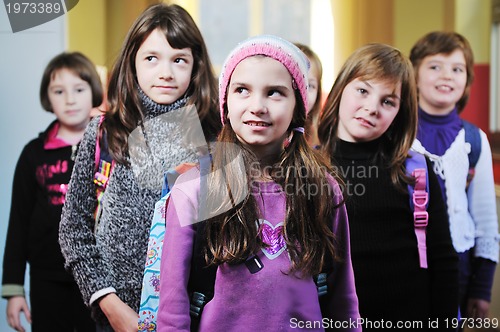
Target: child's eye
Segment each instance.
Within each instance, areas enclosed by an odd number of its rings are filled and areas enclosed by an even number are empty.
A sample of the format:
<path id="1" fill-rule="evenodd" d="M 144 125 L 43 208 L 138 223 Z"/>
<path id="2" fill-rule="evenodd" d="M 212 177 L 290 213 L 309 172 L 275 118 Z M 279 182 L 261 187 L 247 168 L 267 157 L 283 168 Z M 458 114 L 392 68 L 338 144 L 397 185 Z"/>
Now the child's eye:
<path id="1" fill-rule="evenodd" d="M 53 90 L 53 93 L 59 95 L 63 93 L 63 91 L 61 90 Z"/>
<path id="2" fill-rule="evenodd" d="M 358 88 L 357 91 L 361 94 L 367 94 L 368 92 L 366 89 L 362 88 Z"/>
<path id="3" fill-rule="evenodd" d="M 433 65 L 429 67 L 431 70 L 437 70 L 440 68 L 436 65 Z"/>
<path id="4" fill-rule="evenodd" d="M 316 83 L 309 83 L 308 85 L 309 89 L 316 90 L 317 88 L 317 87 Z"/>
<path id="5" fill-rule="evenodd" d="M 271 90 L 268 92 L 268 96 L 273 97 L 281 96 L 284 94 L 281 91 L 277 90 Z"/>
<path id="6" fill-rule="evenodd" d="M 187 63 L 187 60 L 183 58 L 176 58 L 174 61 L 174 63 Z"/>
<path id="7" fill-rule="evenodd" d="M 389 99 L 384 99 L 382 103 L 384 104 L 382 105 L 387 105 L 391 107 L 395 107 L 397 106 L 395 102 L 393 100 Z"/>
<path id="8" fill-rule="evenodd" d="M 242 94 L 247 92 L 247 89 L 243 87 L 237 87 L 235 90 L 236 93 L 238 94 Z"/>
<path id="9" fill-rule="evenodd" d="M 145 59 L 150 62 L 154 60 L 155 59 L 157 58 L 154 56 L 147 56 Z"/>
<path id="10" fill-rule="evenodd" d="M 455 72 L 460 73 L 464 72 L 464 69 L 460 67 L 457 67 L 452 70 Z"/>

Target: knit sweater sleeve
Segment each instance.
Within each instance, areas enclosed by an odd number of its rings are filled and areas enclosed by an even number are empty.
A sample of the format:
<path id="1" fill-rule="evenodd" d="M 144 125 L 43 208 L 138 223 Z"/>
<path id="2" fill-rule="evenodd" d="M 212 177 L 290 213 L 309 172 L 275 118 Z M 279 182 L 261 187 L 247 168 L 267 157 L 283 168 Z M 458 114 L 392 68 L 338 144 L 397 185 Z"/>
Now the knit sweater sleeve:
<path id="1" fill-rule="evenodd" d="M 88 306 L 91 296 L 95 293 L 104 289 L 112 287 L 107 280 L 107 270 L 102 262 L 102 258 L 97 246 L 94 234 L 94 219 L 93 214 L 97 204 L 95 188 L 93 181 L 95 173 L 95 154 L 97 131 L 99 117 L 95 117 L 89 124 L 79 147 L 78 153 L 66 196 L 65 204 L 63 208 L 59 230 L 59 241 L 62 253 L 65 259 L 65 267 L 71 271 L 81 291 L 84 301 Z"/>
<path id="2" fill-rule="evenodd" d="M 430 199 L 427 211 L 429 215 L 427 231 L 427 244 L 428 270 L 430 274 L 431 308 L 431 318 L 448 319 L 455 318 L 457 314 L 458 302 L 458 257 L 453 246 L 449 226 L 448 215 L 439 184 L 436 176 L 432 169 L 430 161 L 426 158 L 427 162 L 429 185 L 429 197 Z"/>
<path id="3" fill-rule="evenodd" d="M 16 165 L 13 182 L 10 214 L 8 230 L 6 240 L 3 264 L 2 297 L 8 297 L 16 295 L 24 295 L 21 290 L 24 284 L 25 271 L 28 258 L 28 247 L 25 241 L 29 232 L 29 223 L 32 218 L 37 194 L 37 186 L 35 174 L 35 164 L 31 156 L 36 142 L 32 142 L 24 147 Z M 18 287 L 11 287 L 14 285 Z"/>
<path id="4" fill-rule="evenodd" d="M 474 252 L 475 256 L 485 258 L 497 263 L 499 259 L 499 243 L 498 222 L 492 163 L 492 156 L 490 146 L 486 134 L 481 130 L 481 153 L 475 168 L 475 175 L 469 186 L 467 193 L 469 205 L 469 210 L 475 225 L 475 245 Z"/>
<path id="5" fill-rule="evenodd" d="M 351 259 L 349 226 L 347 212 L 345 204 L 341 204 L 337 209 L 333 222 L 333 231 L 335 236 L 336 250 L 340 257 L 340 262 L 336 262 L 334 272 L 330 278 L 328 286 L 332 291 L 329 308 L 331 310 L 330 315 L 334 320 L 343 324 L 350 326 L 349 331 L 361 331 L 361 326 L 357 324 L 349 325 L 353 322 L 357 322 L 360 317 L 358 306 L 358 300 L 356 292 L 354 274 Z M 342 200 L 342 194 L 338 185 L 332 178 L 330 181 L 335 193 L 335 204 L 339 204 Z"/>

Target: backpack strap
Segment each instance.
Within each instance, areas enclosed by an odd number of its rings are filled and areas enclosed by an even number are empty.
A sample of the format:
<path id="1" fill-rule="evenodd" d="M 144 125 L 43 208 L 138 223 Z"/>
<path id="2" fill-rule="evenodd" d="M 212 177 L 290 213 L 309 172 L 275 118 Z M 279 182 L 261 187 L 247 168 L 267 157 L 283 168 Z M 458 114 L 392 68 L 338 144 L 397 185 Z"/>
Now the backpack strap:
<path id="1" fill-rule="evenodd" d="M 108 182 L 111 172 L 115 165 L 108 148 L 107 137 L 101 126 L 105 118 L 103 114 L 99 120 L 96 139 L 95 162 L 95 168 L 94 183 L 96 186 L 96 191 L 97 205 L 94 214 L 95 225 L 94 226 L 94 232 L 96 232 L 100 216 L 102 212 L 102 198 Z"/>
<path id="2" fill-rule="evenodd" d="M 207 266 L 205 258 L 205 249 L 207 244 L 206 233 L 206 222 L 202 221 L 193 225 L 195 232 L 190 276 L 188 286 L 190 301 L 191 331 L 197 331 L 204 306 L 213 298 L 217 267 L 212 265 Z M 207 181 L 207 176 L 211 169 L 211 155 L 207 154 L 199 158 L 200 164 L 200 198 L 199 202 L 205 202 L 208 188 Z"/>
<path id="3" fill-rule="evenodd" d="M 328 282 L 331 275 L 335 268 L 335 262 L 334 258 L 328 249 L 325 254 L 323 267 L 320 273 L 312 277 L 315 283 L 318 294 L 319 302 L 323 318 L 328 318 L 333 319 L 330 314 L 331 308 L 330 309 L 331 304 L 330 301 L 332 293 L 332 289 L 328 287 Z M 333 226 L 330 222 L 327 227 L 333 232 Z M 310 215 L 314 215 L 314 211 L 310 211 Z"/>
<path id="4" fill-rule="evenodd" d="M 408 188 L 410 200 L 410 205 L 413 211 L 414 221 L 414 225 L 418 248 L 420 267 L 425 269 L 428 267 L 427 260 L 426 235 L 426 228 L 428 224 L 428 212 L 426 211 L 429 199 L 427 166 L 424 155 L 411 151 L 410 156 L 406 160 L 406 168 L 407 174 L 415 178 L 415 182 L 414 186 L 408 184 Z"/>
<path id="5" fill-rule="evenodd" d="M 481 138 L 479 128 L 466 120 L 462 119 L 463 127 L 465 131 L 465 141 L 469 143 L 471 147 L 471 150 L 468 155 L 469 163 L 469 168 L 467 178 L 467 183 L 466 187 L 467 189 L 473 178 L 475 174 L 475 167 L 478 161 L 479 157 L 481 153 Z"/>

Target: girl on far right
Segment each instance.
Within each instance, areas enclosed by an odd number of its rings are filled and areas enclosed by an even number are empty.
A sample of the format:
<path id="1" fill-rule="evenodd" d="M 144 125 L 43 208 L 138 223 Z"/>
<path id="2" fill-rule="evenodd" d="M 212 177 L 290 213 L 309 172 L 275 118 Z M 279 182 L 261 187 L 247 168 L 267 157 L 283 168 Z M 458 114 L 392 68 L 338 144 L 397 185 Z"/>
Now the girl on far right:
<path id="1" fill-rule="evenodd" d="M 410 59 L 414 67 L 417 83 L 419 104 L 417 140 L 413 143 L 413 149 L 424 154 L 432 161 L 447 207 L 453 244 L 459 256 L 459 277 L 460 311 L 461 317 L 476 318 L 484 318 L 488 317 L 494 273 L 499 257 L 499 245 L 498 226 L 491 151 L 487 136 L 482 130 L 460 118 L 460 114 L 468 100 L 474 76 L 473 69 L 473 52 L 466 38 L 456 32 L 431 32 L 421 38 L 411 49 Z"/>

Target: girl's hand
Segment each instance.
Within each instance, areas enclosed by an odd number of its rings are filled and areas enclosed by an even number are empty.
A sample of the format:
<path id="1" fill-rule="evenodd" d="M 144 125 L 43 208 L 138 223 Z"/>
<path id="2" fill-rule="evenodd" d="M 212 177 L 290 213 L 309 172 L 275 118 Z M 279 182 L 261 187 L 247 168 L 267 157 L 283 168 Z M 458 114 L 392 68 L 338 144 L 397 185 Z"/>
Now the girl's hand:
<path id="1" fill-rule="evenodd" d="M 483 319 L 488 318 L 489 309 L 490 303 L 487 301 L 480 299 L 474 299 L 470 298 L 468 300 L 467 313 L 467 317 L 470 318 L 478 319 Z"/>
<path id="2" fill-rule="evenodd" d="M 21 332 L 25 332 L 24 328 L 21 324 L 20 315 L 23 311 L 27 320 L 30 325 L 31 323 L 31 315 L 26 299 L 22 296 L 15 296 L 8 299 L 7 308 L 7 316 L 8 324 L 14 329 Z"/>
<path id="3" fill-rule="evenodd" d="M 110 293 L 102 298 L 99 303 L 100 308 L 104 313 L 108 319 L 112 327 L 115 332 L 137 332 L 138 328 L 138 314 L 133 310 L 126 304 L 114 293 Z"/>

